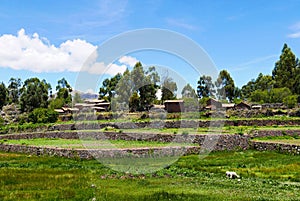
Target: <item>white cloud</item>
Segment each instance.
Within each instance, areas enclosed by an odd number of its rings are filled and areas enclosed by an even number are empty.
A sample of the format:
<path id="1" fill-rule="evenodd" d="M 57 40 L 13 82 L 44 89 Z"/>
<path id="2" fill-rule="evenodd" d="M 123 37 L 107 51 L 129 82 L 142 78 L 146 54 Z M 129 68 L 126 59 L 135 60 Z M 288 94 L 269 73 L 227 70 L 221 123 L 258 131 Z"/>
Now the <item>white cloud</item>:
<path id="1" fill-rule="evenodd" d="M 118 73 L 124 73 L 127 68 L 127 66 L 123 64 L 123 65 L 112 64 L 106 65 L 102 62 L 97 62 L 95 63 L 94 63 L 90 66 L 86 68 L 86 71 L 90 73 L 91 74 L 102 75 L 100 74 L 116 75 Z"/>
<path id="2" fill-rule="evenodd" d="M 72 40 L 68 40 L 64 42 L 57 47 L 49 42 L 46 38 L 40 37 L 36 32 L 31 36 L 26 34 L 24 29 L 21 29 L 15 37 L 15 35 L 7 34 L 0 36 L 0 67 L 7 67 L 18 70 L 27 70 L 35 72 L 60 72 L 65 71 L 78 72 L 81 68 L 86 59 L 94 52 L 97 47 L 83 40 L 77 39 Z"/>
<path id="3" fill-rule="evenodd" d="M 290 30 L 294 31 L 294 33 L 288 34 L 287 37 L 290 38 L 300 38 L 300 22 L 298 22 L 294 24 L 289 27 Z"/>
<path id="4" fill-rule="evenodd" d="M 118 61 L 121 63 L 125 64 L 131 67 L 134 67 L 135 65 L 138 61 L 136 58 L 129 56 L 122 56 Z"/>
<path id="5" fill-rule="evenodd" d="M 111 63 L 107 64 L 102 61 L 98 61 L 98 52 L 94 50 L 93 54 L 91 54 L 89 58 L 84 64 L 81 70 L 84 72 L 88 72 L 91 74 L 100 75 L 102 74 L 115 75 L 118 73 L 124 73 L 127 68 L 127 67 L 126 63 L 122 62 L 119 62 L 120 64 Z"/>
<path id="6" fill-rule="evenodd" d="M 253 69 L 253 66 L 251 65 L 262 63 L 267 61 L 272 60 L 277 57 L 279 56 L 275 54 L 273 55 L 266 56 L 264 57 L 256 58 L 250 61 L 237 65 L 234 67 L 233 67 L 231 71 L 233 72 L 236 71 L 242 71 L 248 69 L 252 67 Z"/>
<path id="7" fill-rule="evenodd" d="M 289 38 L 300 38 L 300 31 L 298 32 L 296 32 L 288 35 Z"/>
<path id="8" fill-rule="evenodd" d="M 193 25 L 188 23 L 184 20 L 183 19 L 179 19 L 167 18 L 166 21 L 169 25 L 178 27 L 190 30 L 196 30 L 197 28 L 197 27 Z"/>
<path id="9" fill-rule="evenodd" d="M 300 30 L 300 22 L 298 22 L 294 24 L 289 27 L 291 30 Z"/>
<path id="10" fill-rule="evenodd" d="M 16 36 L 8 34 L 0 36 L 0 67 L 6 67 L 18 70 L 26 70 L 34 72 L 61 72 L 65 71 L 74 72 L 78 72 L 83 71 L 98 75 L 105 74 L 114 75 L 118 73 L 123 73 L 128 67 L 132 67 L 139 61 L 135 58 L 130 56 L 123 56 L 118 60 L 119 64 L 112 63 L 108 64 L 97 60 L 98 57 L 97 47 L 81 39 L 68 40 L 62 43 L 57 47 L 51 43 L 47 38 L 40 37 L 37 32 L 31 35 L 26 34 L 24 29 L 21 29 Z"/>

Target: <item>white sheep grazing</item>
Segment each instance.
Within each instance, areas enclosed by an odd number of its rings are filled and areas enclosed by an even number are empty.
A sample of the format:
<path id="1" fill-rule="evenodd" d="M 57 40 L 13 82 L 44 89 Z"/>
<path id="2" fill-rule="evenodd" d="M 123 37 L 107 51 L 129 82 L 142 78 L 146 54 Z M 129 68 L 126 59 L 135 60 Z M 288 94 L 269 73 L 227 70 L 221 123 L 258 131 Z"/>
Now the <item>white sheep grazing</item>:
<path id="1" fill-rule="evenodd" d="M 238 176 L 236 172 L 228 171 L 226 171 L 226 176 L 231 179 L 240 178 L 240 177 L 239 174 Z"/>

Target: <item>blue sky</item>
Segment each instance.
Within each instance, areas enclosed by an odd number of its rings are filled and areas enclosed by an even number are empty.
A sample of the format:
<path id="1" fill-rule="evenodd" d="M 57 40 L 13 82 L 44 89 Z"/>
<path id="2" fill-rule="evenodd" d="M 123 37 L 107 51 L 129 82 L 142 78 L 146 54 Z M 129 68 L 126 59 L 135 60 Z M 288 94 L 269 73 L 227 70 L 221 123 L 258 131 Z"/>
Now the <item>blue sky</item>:
<path id="1" fill-rule="evenodd" d="M 94 49 L 116 35 L 132 30 L 147 28 L 159 28 L 174 31 L 184 35 L 194 41 L 204 49 L 215 64 L 218 70 L 227 69 L 239 87 L 245 84 L 251 79 L 257 77 L 258 73 L 271 74 L 274 64 L 278 59 L 284 43 L 289 45 L 296 56 L 300 56 L 300 17 L 299 13 L 300 1 L 294 0 L 252 1 L 217 1 L 191 0 L 185 1 L 161 0 L 141 1 L 137 0 L 127 1 L 102 0 L 78 1 L 66 0 L 62 1 L 38 0 L 2 0 L 0 7 L 0 80 L 6 83 L 10 77 L 20 77 L 23 81 L 30 77 L 36 76 L 51 83 L 54 89 L 58 79 L 64 77 L 74 86 L 81 67 Z M 132 66 L 135 59 L 140 61 L 144 64 L 155 64 L 163 66 L 168 66 L 188 80 L 194 87 L 199 75 L 187 70 L 189 66 L 183 61 L 165 57 L 156 53 L 142 52 L 134 53 L 122 59 L 116 58 L 117 64 L 111 67 L 112 71 L 105 74 L 98 74 L 101 79 Z M 90 89 L 98 92 L 97 87 Z"/>

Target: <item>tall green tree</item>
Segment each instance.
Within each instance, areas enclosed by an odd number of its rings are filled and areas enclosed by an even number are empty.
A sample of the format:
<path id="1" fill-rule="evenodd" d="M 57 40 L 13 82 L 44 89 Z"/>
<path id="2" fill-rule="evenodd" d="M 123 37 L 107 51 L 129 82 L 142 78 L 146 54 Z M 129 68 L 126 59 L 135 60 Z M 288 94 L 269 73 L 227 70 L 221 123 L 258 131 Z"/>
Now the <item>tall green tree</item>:
<path id="1" fill-rule="evenodd" d="M 116 92 L 116 87 L 118 83 L 122 77 L 122 75 L 123 74 L 119 73 L 114 76 L 115 77 L 110 78 L 106 78 L 102 83 L 102 87 L 99 90 L 99 99 L 103 99 L 110 102 L 113 97 L 115 96 Z"/>
<path id="2" fill-rule="evenodd" d="M 129 107 L 131 112 L 133 112 L 137 111 L 141 109 L 140 98 L 137 92 L 133 92 L 133 93 L 130 98 L 129 103 Z"/>
<path id="3" fill-rule="evenodd" d="M 297 68 L 295 70 L 295 75 L 293 83 L 292 92 L 295 94 L 300 95 L 300 63 L 298 59 L 297 60 L 297 64 L 298 62 Z M 297 101 L 300 102 L 300 100 Z M 299 97 L 300 99 L 300 96 Z"/>
<path id="4" fill-rule="evenodd" d="M 171 100 L 176 99 L 177 84 L 176 83 L 171 77 L 166 77 L 165 79 L 164 77 L 161 88 L 162 95 L 161 99 L 162 103 L 166 100 Z"/>
<path id="5" fill-rule="evenodd" d="M 65 78 L 61 78 L 63 79 L 58 80 L 57 87 L 56 85 L 57 97 L 55 98 L 62 99 L 66 105 L 67 104 L 68 104 L 72 102 L 72 98 L 71 91 L 72 93 L 72 88 Z"/>
<path id="6" fill-rule="evenodd" d="M 182 98 L 197 98 L 197 95 L 195 91 L 192 86 L 188 83 L 188 84 L 184 86 L 181 92 Z"/>
<path id="7" fill-rule="evenodd" d="M 298 64 L 298 60 L 297 60 L 295 55 L 288 46 L 287 44 L 284 44 L 280 58 L 275 64 L 275 66 L 272 72 L 272 76 L 275 82 L 274 86 L 276 87 L 274 88 L 281 88 L 285 87 L 289 88 L 292 92 L 295 92 L 294 86 L 296 75 L 296 69 Z"/>
<path id="8" fill-rule="evenodd" d="M 116 105 L 129 105 L 131 111 L 142 110 L 149 110 L 150 106 L 157 98 L 156 93 L 159 87 L 158 82 L 159 84 L 160 78 L 156 71 L 155 67 L 149 67 L 145 72 L 145 70 L 140 62 L 137 62 L 134 67 L 132 71 L 126 70 L 116 86 L 116 92 L 117 98 L 113 102 L 113 107 L 121 108 Z"/>
<path id="9" fill-rule="evenodd" d="M 24 112 L 30 112 L 34 110 L 36 108 L 47 108 L 49 95 L 51 89 L 51 85 L 44 80 L 41 81 L 37 78 L 32 78 L 25 80 L 25 81 L 21 89 L 21 94 L 20 101 L 21 111 Z"/>
<path id="10" fill-rule="evenodd" d="M 218 78 L 216 82 L 217 91 L 219 99 L 221 99 L 225 100 L 227 98 L 231 103 L 234 98 L 235 94 L 234 96 L 235 86 L 234 81 L 231 77 L 228 71 L 225 70 L 221 70 L 223 71 L 220 71 Z"/>
<path id="11" fill-rule="evenodd" d="M 257 78 L 255 82 L 255 89 L 258 90 L 256 89 L 265 90 L 272 90 L 270 89 L 274 88 L 275 81 L 273 80 L 272 76 L 268 75 L 264 75 L 261 73 L 260 73 Z"/>
<path id="12" fill-rule="evenodd" d="M 115 91 L 116 97 L 112 96 L 112 109 L 119 109 L 120 105 L 128 105 L 130 98 L 131 94 L 133 93 L 132 84 L 130 73 L 131 72 L 127 69 L 123 74 L 121 78 L 115 88 L 116 89 Z"/>
<path id="13" fill-rule="evenodd" d="M 140 102 L 142 111 L 144 109 L 149 110 L 151 104 L 153 104 L 156 99 L 157 99 L 156 94 L 159 87 L 158 83 L 160 82 L 160 77 L 156 71 L 155 67 L 153 66 L 152 66 L 146 71 L 144 77 L 144 81 L 143 86 L 140 87 L 138 91 L 139 91 L 140 97 Z"/>
<path id="14" fill-rule="evenodd" d="M 199 78 L 197 89 L 197 94 L 199 98 L 208 97 L 214 97 L 215 91 L 215 85 L 213 83 L 211 76 L 206 76 L 204 75 Z"/>
<path id="15" fill-rule="evenodd" d="M 80 94 L 77 92 L 75 92 L 73 100 L 73 104 L 79 103 L 83 103 L 83 101 Z"/>
<path id="16" fill-rule="evenodd" d="M 7 89 L 4 83 L 2 83 L 4 82 L 0 83 L 0 108 L 1 110 L 3 106 L 7 103 L 7 99 L 8 93 Z"/>
<path id="17" fill-rule="evenodd" d="M 237 87 L 235 87 L 234 90 L 234 99 L 241 99 L 242 95 L 241 89 Z"/>
<path id="18" fill-rule="evenodd" d="M 144 86 L 145 82 L 144 77 L 145 79 L 145 73 L 142 65 L 141 62 L 137 62 L 133 68 L 130 75 L 131 75 L 132 86 L 133 90 L 134 91 L 138 92 L 140 87 Z"/>
<path id="19" fill-rule="evenodd" d="M 243 99 L 248 99 L 251 95 L 251 93 L 257 90 L 261 90 L 262 91 L 267 90 L 269 91 L 274 88 L 275 81 L 273 80 L 272 76 L 268 75 L 263 75 L 261 72 L 255 80 L 253 79 L 247 83 L 247 84 L 242 87 L 241 91 L 241 95 Z"/>
<path id="20" fill-rule="evenodd" d="M 246 85 L 242 86 L 241 93 L 242 98 L 246 100 L 248 100 L 250 98 L 252 91 L 253 93 L 256 89 L 256 84 L 254 79 L 253 79 L 249 81 Z"/>
<path id="21" fill-rule="evenodd" d="M 10 78 L 8 88 L 7 86 L 8 91 L 9 101 L 13 103 L 19 103 L 20 91 L 20 90 L 22 83 L 20 78 Z"/>

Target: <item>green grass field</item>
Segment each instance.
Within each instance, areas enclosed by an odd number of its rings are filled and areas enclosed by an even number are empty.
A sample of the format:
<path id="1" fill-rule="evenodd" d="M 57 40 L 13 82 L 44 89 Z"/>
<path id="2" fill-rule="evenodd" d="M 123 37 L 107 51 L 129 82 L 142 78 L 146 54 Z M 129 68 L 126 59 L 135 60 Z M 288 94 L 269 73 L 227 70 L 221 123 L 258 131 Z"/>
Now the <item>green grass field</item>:
<path id="1" fill-rule="evenodd" d="M 300 130 L 300 126 L 279 126 L 276 125 L 272 126 L 259 126 L 261 127 L 255 126 L 226 126 L 218 128 L 219 127 L 211 127 L 205 128 L 207 127 L 189 128 L 167 128 L 157 129 L 149 128 L 127 129 L 110 129 L 112 130 L 107 129 L 107 130 L 103 129 L 100 131 L 112 131 L 119 132 L 121 131 L 125 133 L 146 133 L 167 134 L 185 134 L 183 133 L 190 134 L 242 134 L 248 134 L 254 131 L 255 130 L 277 130 L 281 131 L 292 130 Z"/>
<path id="2" fill-rule="evenodd" d="M 300 139 L 289 139 L 291 140 L 287 139 L 281 139 L 275 140 L 275 139 L 273 140 L 267 140 L 264 142 L 269 142 L 278 143 L 287 144 L 300 145 Z"/>
<path id="3" fill-rule="evenodd" d="M 100 149 L 123 148 L 135 148 L 152 147 L 150 148 L 157 147 L 180 146 L 199 146 L 198 144 L 192 143 L 168 143 L 156 141 L 137 141 L 115 140 L 105 140 L 83 139 L 73 139 L 51 138 L 35 138 L 33 139 L 8 140 L 0 140 L 0 143 L 7 144 L 13 144 L 33 146 L 46 147 L 52 147 L 78 149 L 85 149 L 83 148 L 92 149 Z"/>
<path id="4" fill-rule="evenodd" d="M 271 152 L 244 151 L 246 152 L 216 152 L 203 159 L 196 155 L 184 156 L 175 163 L 154 173 L 134 175 L 114 171 L 106 167 L 95 160 L 73 160 L 64 158 L 40 156 L 29 156 L 24 154 L 6 153 L 0 152 L 0 200 L 94 200 L 136 200 L 227 200 L 300 200 L 300 156 L 294 156 Z M 226 179 L 225 174 L 226 170 L 236 171 L 241 177 L 241 181 Z"/>
<path id="5" fill-rule="evenodd" d="M 285 125 L 283 126 L 273 125 L 275 126 L 232 126 L 216 127 L 212 127 L 178 128 L 153 128 L 149 127 L 130 129 L 117 129 L 109 126 L 101 129 L 89 130 L 84 130 L 84 132 L 108 132 L 129 133 L 139 133 L 166 134 L 244 134 L 248 133 L 248 134 L 256 130 L 273 130 L 277 131 L 296 130 L 300 130 L 300 126 Z M 68 130 L 64 132 L 74 132 L 74 130 Z"/>
<path id="6" fill-rule="evenodd" d="M 300 145 L 300 136 L 297 135 L 293 136 L 289 136 L 286 135 L 282 136 L 275 136 L 263 137 L 255 138 L 254 140 L 256 141 L 265 142 L 280 143 L 287 144 Z"/>

